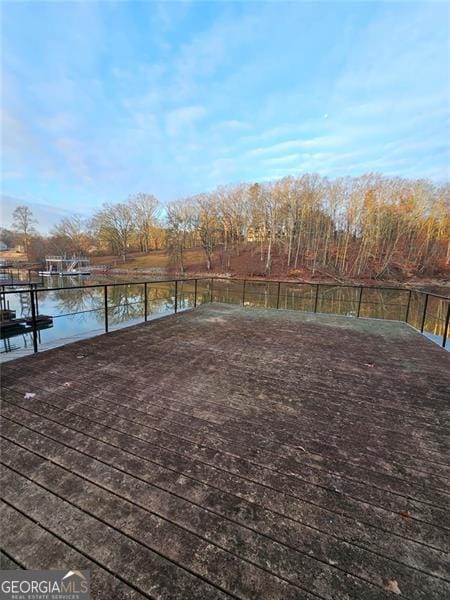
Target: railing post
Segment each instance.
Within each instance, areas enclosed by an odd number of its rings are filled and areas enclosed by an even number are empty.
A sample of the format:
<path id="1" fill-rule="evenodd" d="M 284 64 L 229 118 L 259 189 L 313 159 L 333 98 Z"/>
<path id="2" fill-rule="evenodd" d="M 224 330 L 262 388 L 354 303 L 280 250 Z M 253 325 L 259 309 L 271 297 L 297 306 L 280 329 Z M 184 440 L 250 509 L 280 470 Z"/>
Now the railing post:
<path id="1" fill-rule="evenodd" d="M 194 309 L 197 305 L 197 289 L 198 281 L 196 278 L 194 281 Z"/>
<path id="2" fill-rule="evenodd" d="M 108 333 L 109 329 L 108 316 L 108 296 L 107 285 L 104 285 L 104 315 L 105 329 L 105 333 Z"/>
<path id="3" fill-rule="evenodd" d="M 210 296 L 210 302 L 213 302 L 213 283 L 214 279 L 212 278 L 211 277 L 211 281 Z"/>
<path id="4" fill-rule="evenodd" d="M 243 307 L 245 304 L 245 291 L 246 285 L 246 281 L 244 278 L 243 283 L 243 288 L 242 303 Z"/>
<path id="5" fill-rule="evenodd" d="M 319 288 L 320 284 L 316 284 L 316 291 L 315 298 L 314 309 L 314 313 L 316 313 L 317 312 L 318 302 Z"/>
<path id="6" fill-rule="evenodd" d="M 34 292 L 33 288 L 30 288 L 31 311 L 32 315 L 32 329 L 33 345 L 33 349 L 34 353 L 38 353 L 37 327 L 36 316 L 36 310 Z"/>
<path id="7" fill-rule="evenodd" d="M 277 304 L 276 308 L 279 309 L 280 299 L 280 295 L 281 283 L 279 280 L 278 284 L 277 297 Z"/>
<path id="8" fill-rule="evenodd" d="M 178 280 L 175 280 L 175 301 L 174 312 L 177 313 L 178 307 Z"/>
<path id="9" fill-rule="evenodd" d="M 411 299 L 412 295 L 412 291 L 410 288 L 409 293 L 407 305 L 405 318 L 405 322 L 408 323 L 409 314 L 410 310 Z"/>
<path id="10" fill-rule="evenodd" d="M 36 312 L 37 315 L 39 315 L 39 305 L 37 291 L 37 284 L 31 284 L 32 289 L 34 286 L 35 294 Z"/>
<path id="11" fill-rule="evenodd" d="M 363 286 L 361 286 L 360 289 L 359 299 L 358 302 L 357 316 L 359 319 L 360 315 L 361 304 L 363 291 Z"/>
<path id="12" fill-rule="evenodd" d="M 443 335 L 443 338 L 442 347 L 445 348 L 449 329 L 450 311 L 450 300 L 448 304 L 446 319 Z"/>
<path id="13" fill-rule="evenodd" d="M 425 324 L 426 314 L 427 307 L 429 295 L 428 292 L 425 297 L 424 307 L 421 325 L 421 330 L 420 328 L 421 333 L 423 333 Z"/>
<path id="14" fill-rule="evenodd" d="M 148 295 L 147 282 L 145 282 L 144 285 L 144 321 L 147 322 L 148 318 L 148 311 L 147 307 L 148 301 Z"/>

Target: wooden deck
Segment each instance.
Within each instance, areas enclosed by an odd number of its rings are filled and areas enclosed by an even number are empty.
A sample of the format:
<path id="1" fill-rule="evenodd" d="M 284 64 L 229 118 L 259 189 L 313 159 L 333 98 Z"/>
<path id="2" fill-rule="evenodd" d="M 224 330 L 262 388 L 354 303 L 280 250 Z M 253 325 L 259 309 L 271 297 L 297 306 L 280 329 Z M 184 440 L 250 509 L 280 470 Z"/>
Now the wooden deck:
<path id="1" fill-rule="evenodd" d="M 209 304 L 191 311 L 7 363 L 3 366 L 2 439 L 2 567 L 91 569 L 93 599 L 111 600 L 137 598 L 198 599 L 221 598 L 359 600 L 398 597 L 425 600 L 450 598 L 449 354 L 403 324 Z"/>

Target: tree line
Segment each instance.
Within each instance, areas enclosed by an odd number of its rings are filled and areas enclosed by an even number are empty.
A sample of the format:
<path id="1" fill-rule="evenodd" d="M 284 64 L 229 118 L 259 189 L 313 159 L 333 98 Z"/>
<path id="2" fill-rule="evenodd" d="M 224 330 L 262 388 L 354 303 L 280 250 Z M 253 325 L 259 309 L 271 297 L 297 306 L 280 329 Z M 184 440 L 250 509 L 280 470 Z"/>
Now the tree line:
<path id="1" fill-rule="evenodd" d="M 180 199 L 162 206 L 153 195 L 139 194 L 122 203 L 106 204 L 87 222 L 76 217 L 63 220 L 45 242 L 67 252 L 108 252 L 124 257 L 133 250 L 148 252 L 155 249 L 167 249 L 178 271 L 184 272 L 186 267 L 185 253 L 188 248 L 201 247 L 206 270 L 229 270 L 234 257 L 250 254 L 259 258 L 261 274 L 270 275 L 275 267 L 278 273 L 293 274 L 302 270 L 336 276 L 384 278 L 399 272 L 409 272 L 421 275 L 432 274 L 447 264 L 450 258 L 450 184 L 437 185 L 427 180 L 415 180 L 371 174 L 330 180 L 314 173 L 265 183 L 237 184 L 219 187 L 213 191 Z"/>
<path id="2" fill-rule="evenodd" d="M 140 193 L 121 203 L 106 203 L 90 218 L 84 218 L 79 215 L 64 217 L 45 237 L 39 234 L 36 227 L 38 223 L 29 207 L 25 206 L 18 206 L 13 213 L 12 229 L 1 228 L 0 239 L 9 247 L 20 245 L 22 250 L 31 261 L 39 261 L 49 254 L 73 256 L 111 253 L 125 260 L 128 254 L 134 250 L 145 252 L 164 248 L 166 234 L 163 223 L 160 218 L 161 205 L 153 195 Z"/>

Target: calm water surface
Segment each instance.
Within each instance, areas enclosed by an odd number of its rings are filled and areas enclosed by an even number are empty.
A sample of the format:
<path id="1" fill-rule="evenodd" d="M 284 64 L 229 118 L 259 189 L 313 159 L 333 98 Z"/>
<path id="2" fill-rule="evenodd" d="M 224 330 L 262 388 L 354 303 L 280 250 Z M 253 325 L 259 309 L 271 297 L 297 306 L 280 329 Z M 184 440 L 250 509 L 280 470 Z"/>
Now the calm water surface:
<path id="1" fill-rule="evenodd" d="M 416 292 L 412 292 L 408 310 L 409 290 L 364 289 L 361 296 L 360 288 L 321 285 L 318 293 L 315 285 L 305 284 L 283 284 L 260 282 L 245 282 L 229 280 L 214 280 L 211 290 L 211 280 L 197 280 L 197 305 L 209 301 L 212 297 L 214 301 L 258 307 L 275 308 L 347 315 L 375 318 L 404 320 L 408 311 L 408 323 L 420 329 L 423 313 L 425 295 Z M 107 288 L 107 317 L 110 331 L 143 322 L 145 312 L 145 299 L 144 284 L 137 279 L 134 283 L 120 283 L 120 279 L 109 276 L 78 278 L 45 278 L 44 287 L 74 286 L 99 284 L 103 287 L 61 290 L 38 291 L 38 314 L 53 316 L 53 326 L 41 328 L 38 333 L 40 350 L 103 333 L 105 329 L 105 307 L 104 284 L 118 284 Z M 147 285 L 147 318 L 151 319 L 173 313 L 175 309 L 175 282 L 155 281 Z M 429 296 L 425 325 L 426 335 L 435 342 L 442 343 L 448 301 Z M 32 338 L 29 332 L 1 340 L 1 359 L 6 360 L 32 352 Z M 195 286 L 194 280 L 178 281 L 177 296 L 177 307 L 180 312 L 194 306 Z M 30 294 L 17 292 L 7 295 L 10 308 L 16 311 L 16 317 L 27 317 L 31 315 Z"/>

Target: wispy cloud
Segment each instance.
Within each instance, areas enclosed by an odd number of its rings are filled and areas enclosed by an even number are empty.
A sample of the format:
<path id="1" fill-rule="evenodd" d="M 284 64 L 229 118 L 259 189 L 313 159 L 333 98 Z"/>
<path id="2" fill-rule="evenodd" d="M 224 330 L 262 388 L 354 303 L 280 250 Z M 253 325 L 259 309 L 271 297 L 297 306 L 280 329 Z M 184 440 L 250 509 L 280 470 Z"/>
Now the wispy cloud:
<path id="1" fill-rule="evenodd" d="M 219 127 L 221 125 L 227 128 L 234 129 L 234 130 L 239 129 L 244 129 L 244 130 L 249 128 L 248 124 L 242 121 L 240 121 L 236 119 L 231 119 L 221 122 L 223 123 L 219 123 Z"/>
<path id="2" fill-rule="evenodd" d="M 272 165 L 290 165 L 291 169 L 293 163 L 299 163 L 301 155 L 297 153 L 298 154 L 291 154 L 279 157 L 274 158 L 264 159 L 264 164 L 271 166 Z"/>
<path id="3" fill-rule="evenodd" d="M 203 106 L 197 105 L 192 106 L 187 106 L 175 109 L 167 113 L 166 118 L 166 131 L 169 136 L 173 137 L 182 135 L 187 130 L 191 130 L 196 123 L 206 115 L 207 111 Z"/>
<path id="4" fill-rule="evenodd" d="M 4 189 L 12 196 L 30 195 L 58 205 L 62 199 L 93 205 L 120 198 L 138 190 L 151 191 L 166 200 L 231 181 L 265 179 L 312 170 L 334 176 L 377 170 L 416 177 L 448 178 L 449 105 L 446 4 L 372 4 L 254 3 L 101 3 L 39 3 L 10 3 L 4 6 L 4 36 L 2 57 Z"/>
<path id="5" fill-rule="evenodd" d="M 257 147 L 247 152 L 247 155 L 251 157 L 259 156 L 272 155 L 291 150 L 300 149 L 310 149 L 336 146 L 339 141 L 338 138 L 331 136 L 325 136 L 309 139 L 303 139 L 289 140 L 266 146 Z"/>

